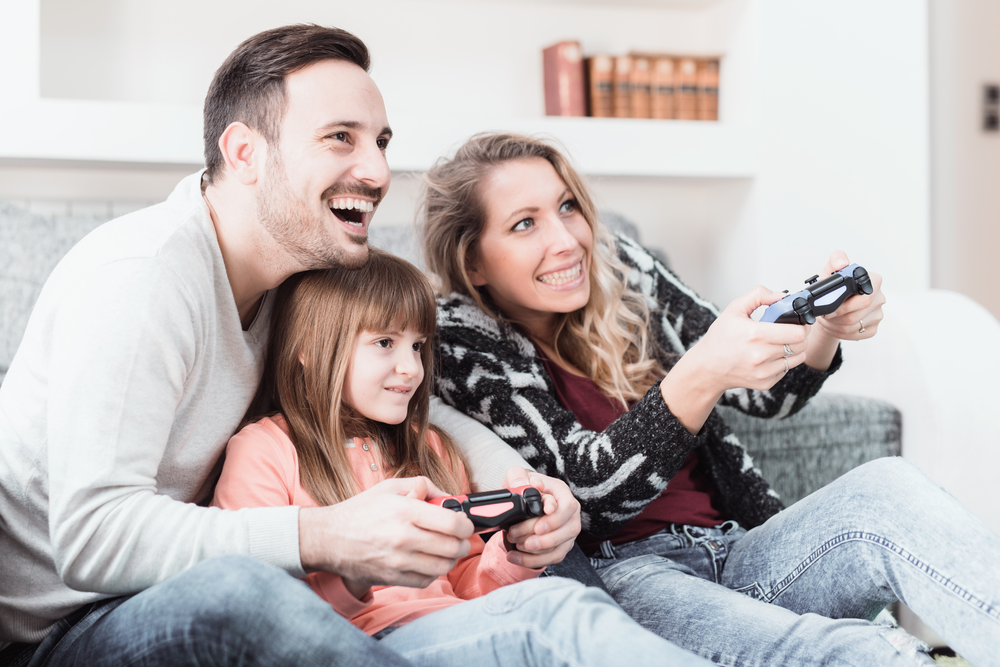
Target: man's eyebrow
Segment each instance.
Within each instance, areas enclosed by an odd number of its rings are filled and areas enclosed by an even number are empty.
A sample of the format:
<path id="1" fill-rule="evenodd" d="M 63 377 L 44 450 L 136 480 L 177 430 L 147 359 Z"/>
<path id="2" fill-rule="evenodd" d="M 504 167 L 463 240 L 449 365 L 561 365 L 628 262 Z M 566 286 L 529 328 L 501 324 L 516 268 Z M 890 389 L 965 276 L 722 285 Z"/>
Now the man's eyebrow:
<path id="1" fill-rule="evenodd" d="M 324 125 L 319 128 L 319 133 L 325 134 L 341 128 L 357 130 L 363 130 L 366 128 L 365 124 L 359 121 L 349 120 L 343 121 L 334 121 Z M 394 134 L 388 126 L 384 126 L 378 136 L 385 136 L 391 138 Z"/>

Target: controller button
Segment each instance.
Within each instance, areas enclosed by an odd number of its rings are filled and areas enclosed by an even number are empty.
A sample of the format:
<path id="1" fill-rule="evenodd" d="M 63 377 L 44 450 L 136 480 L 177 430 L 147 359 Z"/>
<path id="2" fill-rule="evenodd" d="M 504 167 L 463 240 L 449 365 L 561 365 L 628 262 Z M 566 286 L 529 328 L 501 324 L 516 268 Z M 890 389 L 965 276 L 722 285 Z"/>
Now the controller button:
<path id="1" fill-rule="evenodd" d="M 819 275 L 817 274 L 805 280 L 805 284 L 810 285 L 814 283 L 819 279 Z"/>
<path id="2" fill-rule="evenodd" d="M 476 506 L 469 508 L 469 514 L 481 517 L 496 517 L 514 509 L 514 505 L 511 501 L 486 505 Z"/>
<path id="3" fill-rule="evenodd" d="M 457 499 L 453 498 L 448 498 L 442 502 L 442 507 L 455 511 L 462 511 L 461 503 Z"/>
<path id="4" fill-rule="evenodd" d="M 794 299 L 792 304 L 793 308 L 796 312 L 801 314 L 802 311 L 809 309 L 809 304 L 808 300 L 802 297 L 797 297 L 799 298 Z"/>

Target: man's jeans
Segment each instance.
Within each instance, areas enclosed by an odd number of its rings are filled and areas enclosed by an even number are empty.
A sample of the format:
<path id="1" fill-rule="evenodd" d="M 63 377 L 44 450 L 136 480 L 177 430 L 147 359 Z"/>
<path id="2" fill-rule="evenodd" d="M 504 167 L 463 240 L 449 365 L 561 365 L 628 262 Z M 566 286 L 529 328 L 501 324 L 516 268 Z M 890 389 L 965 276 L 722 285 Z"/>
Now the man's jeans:
<path id="1" fill-rule="evenodd" d="M 132 597 L 99 602 L 80 619 L 64 620 L 40 645 L 30 663 L 31 667 L 122 667 L 139 665 L 151 667 L 186 665 L 305 666 L 332 667 L 383 665 L 403 667 L 411 663 L 350 624 L 305 584 L 277 568 L 246 557 L 232 556 L 207 560 L 187 571 Z"/>
<path id="2" fill-rule="evenodd" d="M 432 667 L 474 667 L 579 666 L 607 667 L 615 665 L 677 667 L 712 667 L 710 662 L 680 649 L 641 627 L 621 610 L 604 591 L 564 578 L 546 577 L 505 586 L 486 595 L 421 617 L 389 633 L 380 641 L 417 665 Z"/>
<path id="3" fill-rule="evenodd" d="M 382 641 L 373 640 L 344 619 L 308 587 L 281 570 L 245 557 L 224 557 L 206 561 L 184 573 L 132 597 L 103 601 L 62 622 L 42 643 L 31 660 L 32 667 L 223 666 L 304 666 L 343 667 L 421 665 L 447 667 L 507 665 L 514 667 L 566 665 L 604 667 L 625 660 L 632 666 L 711 667 L 711 663 L 679 648 L 643 628 L 625 614 L 606 593 L 568 579 L 548 578 L 509 585 L 480 598 L 432 613 L 386 634 Z"/>
<path id="4" fill-rule="evenodd" d="M 634 619 L 663 637 L 719 664 L 744 667 L 817 665 L 862 667 L 931 664 L 920 643 L 899 629 L 870 622 L 890 602 L 900 599 L 976 667 L 1000 666 L 1000 538 L 915 467 L 902 459 L 886 458 L 865 464 L 748 532 L 731 521 L 712 529 L 677 526 L 645 539 L 613 547 L 606 542 L 592 560 L 612 595 Z"/>

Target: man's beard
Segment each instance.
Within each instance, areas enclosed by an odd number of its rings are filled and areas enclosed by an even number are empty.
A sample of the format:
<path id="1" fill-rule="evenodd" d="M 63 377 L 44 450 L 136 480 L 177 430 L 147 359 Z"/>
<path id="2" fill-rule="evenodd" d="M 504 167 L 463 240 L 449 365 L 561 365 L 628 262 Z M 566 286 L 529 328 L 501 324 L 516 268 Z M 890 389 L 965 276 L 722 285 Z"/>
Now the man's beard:
<path id="1" fill-rule="evenodd" d="M 292 192 L 280 157 L 275 150 L 266 158 L 269 177 L 258 192 L 256 211 L 258 220 L 271 236 L 304 270 L 332 268 L 353 269 L 360 268 L 367 260 L 367 253 L 349 253 L 343 248 L 335 235 L 325 232 L 329 223 L 324 217 L 315 215 L 308 205 L 298 200 Z M 346 234 L 349 243 L 367 248 L 367 235 Z M 328 197 L 329 190 L 324 196 L 324 202 Z"/>

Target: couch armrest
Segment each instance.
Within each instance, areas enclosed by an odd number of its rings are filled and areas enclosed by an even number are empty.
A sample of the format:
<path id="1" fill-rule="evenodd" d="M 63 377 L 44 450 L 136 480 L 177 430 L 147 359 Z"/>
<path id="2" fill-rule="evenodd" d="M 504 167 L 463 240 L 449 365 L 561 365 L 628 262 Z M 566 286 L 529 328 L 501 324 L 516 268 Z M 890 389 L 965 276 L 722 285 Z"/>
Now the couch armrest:
<path id="1" fill-rule="evenodd" d="M 1000 534 L 1000 484 L 996 483 L 1000 462 L 1000 343 L 1000 323 L 980 305 L 958 293 L 943 290 L 887 291 L 886 316 L 873 340 L 844 344 L 844 366 L 828 381 L 823 391 L 854 394 L 885 400 L 898 407 L 902 414 L 902 456 L 913 461 L 995 531 Z"/>
<path id="2" fill-rule="evenodd" d="M 900 435 L 901 415 L 895 407 L 885 402 L 859 396 L 828 393 L 817 395 L 800 411 L 787 419 L 769 420 L 749 416 L 735 408 L 716 406 L 719 413 L 747 449 L 757 467 L 787 506 L 827 484 L 858 465 L 876 458 L 899 455 L 901 443 Z"/>

